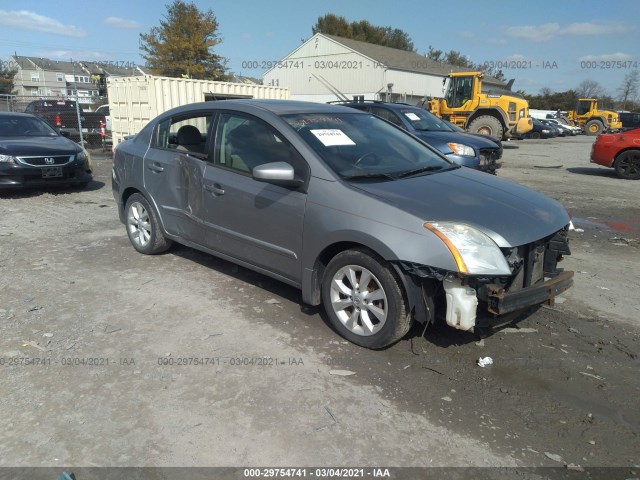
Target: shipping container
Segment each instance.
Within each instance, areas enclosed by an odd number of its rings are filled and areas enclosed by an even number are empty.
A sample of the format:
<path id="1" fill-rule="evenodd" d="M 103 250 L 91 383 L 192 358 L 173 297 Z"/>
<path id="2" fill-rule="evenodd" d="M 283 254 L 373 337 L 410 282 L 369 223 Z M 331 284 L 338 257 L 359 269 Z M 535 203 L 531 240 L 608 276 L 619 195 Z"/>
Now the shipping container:
<path id="1" fill-rule="evenodd" d="M 290 99 L 289 89 L 253 84 L 235 83 L 144 75 L 132 77 L 108 77 L 107 84 L 113 143 L 114 147 L 127 136 L 137 134 L 152 118 L 174 107 L 198 102 L 242 98 L 271 99 Z"/>

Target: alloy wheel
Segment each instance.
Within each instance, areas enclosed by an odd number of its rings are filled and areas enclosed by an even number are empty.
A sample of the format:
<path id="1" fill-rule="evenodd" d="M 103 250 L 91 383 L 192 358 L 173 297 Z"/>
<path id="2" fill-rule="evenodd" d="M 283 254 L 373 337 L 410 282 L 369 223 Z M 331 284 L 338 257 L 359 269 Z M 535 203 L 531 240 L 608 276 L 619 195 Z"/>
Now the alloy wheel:
<path id="1" fill-rule="evenodd" d="M 376 334 L 384 325 L 387 319 L 388 311 L 388 303 L 386 294 L 379 281 L 372 272 L 362 266 L 354 265 L 348 265 L 339 269 L 332 278 L 330 291 L 331 303 L 334 312 L 342 324 L 352 333 L 362 336 L 368 336 Z"/>
<path id="2" fill-rule="evenodd" d="M 131 239 L 140 247 L 144 247 L 148 245 L 151 239 L 152 231 L 149 215 L 149 213 L 143 205 L 139 202 L 134 202 L 129 207 L 127 219 L 127 227 L 129 231 Z"/>

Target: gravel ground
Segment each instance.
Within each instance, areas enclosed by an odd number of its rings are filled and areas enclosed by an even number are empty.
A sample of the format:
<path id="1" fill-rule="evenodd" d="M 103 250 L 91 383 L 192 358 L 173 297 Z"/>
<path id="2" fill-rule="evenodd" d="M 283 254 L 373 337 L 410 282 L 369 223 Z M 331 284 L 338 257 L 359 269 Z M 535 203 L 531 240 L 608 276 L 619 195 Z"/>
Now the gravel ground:
<path id="1" fill-rule="evenodd" d="M 577 230 L 571 233 L 572 253 L 563 266 L 576 272 L 576 285 L 553 306 L 526 313 L 514 326 L 480 337 L 438 326 L 414 332 L 389 350 L 373 352 L 350 345 L 330 330 L 321 309 L 305 307 L 297 290 L 201 252 L 175 245 L 167 254 L 151 257 L 135 253 L 118 218 L 110 186 L 110 157 L 94 151 L 95 181 L 85 190 L 54 189 L 0 194 L 0 372 L 0 404 L 4 413 L 0 428 L 0 466 L 366 466 L 537 466 L 629 467 L 640 464 L 639 312 L 640 208 L 636 199 L 640 182 L 619 180 L 610 170 L 588 163 L 593 137 L 507 142 L 500 176 L 535 188 L 563 202 L 572 213 Z M 495 364 L 481 369 L 475 364 L 479 356 L 491 356 Z"/>

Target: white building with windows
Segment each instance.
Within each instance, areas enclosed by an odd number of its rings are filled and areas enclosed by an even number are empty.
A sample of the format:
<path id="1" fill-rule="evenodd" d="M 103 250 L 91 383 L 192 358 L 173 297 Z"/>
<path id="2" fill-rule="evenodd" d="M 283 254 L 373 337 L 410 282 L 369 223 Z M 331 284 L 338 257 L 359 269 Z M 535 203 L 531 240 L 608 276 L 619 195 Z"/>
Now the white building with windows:
<path id="1" fill-rule="evenodd" d="M 449 73 L 465 71 L 466 69 L 433 61 L 422 55 L 415 53 L 326 34 L 318 33 L 283 58 L 278 64 L 267 70 L 263 77 L 263 85 L 289 88 L 292 99 L 321 102 L 340 100 L 340 94 L 350 99 L 360 97 L 366 100 L 380 100 L 418 104 L 427 96 L 442 96 L 443 80 Z M 483 81 L 487 87 L 504 87 L 505 83 L 492 77 L 486 76 Z"/>

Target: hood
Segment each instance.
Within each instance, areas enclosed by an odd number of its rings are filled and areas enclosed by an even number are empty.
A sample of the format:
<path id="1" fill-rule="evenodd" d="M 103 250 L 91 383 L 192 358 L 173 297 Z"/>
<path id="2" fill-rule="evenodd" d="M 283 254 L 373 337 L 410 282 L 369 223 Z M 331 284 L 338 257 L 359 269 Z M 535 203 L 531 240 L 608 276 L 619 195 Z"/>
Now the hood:
<path id="1" fill-rule="evenodd" d="M 73 155 L 82 150 L 80 146 L 74 142 L 62 136 L 43 136 L 41 137 L 8 137 L 0 139 L 0 154 L 16 156 L 35 155 L 65 155 L 63 154 Z"/>
<path id="2" fill-rule="evenodd" d="M 449 143 L 460 143 L 472 147 L 477 151 L 481 149 L 490 148 L 500 148 L 495 142 L 477 135 L 469 133 L 437 131 L 414 131 L 413 134 L 444 153 L 451 153 L 451 149 L 446 145 Z"/>
<path id="3" fill-rule="evenodd" d="M 524 245 L 551 235 L 568 224 L 570 218 L 565 208 L 559 203 L 537 192 L 512 182 L 466 168 L 460 168 L 451 171 L 397 180 L 371 183 L 352 183 L 353 186 L 425 221 L 443 221 L 463 223 L 477 228 L 487 234 L 501 247 L 510 247 Z"/>

